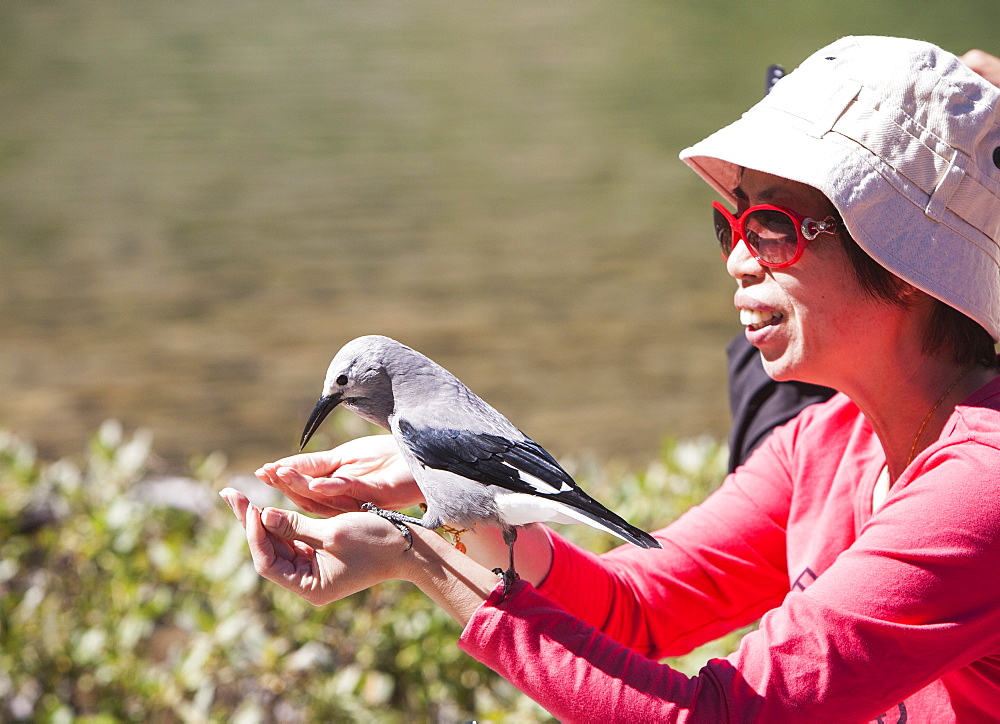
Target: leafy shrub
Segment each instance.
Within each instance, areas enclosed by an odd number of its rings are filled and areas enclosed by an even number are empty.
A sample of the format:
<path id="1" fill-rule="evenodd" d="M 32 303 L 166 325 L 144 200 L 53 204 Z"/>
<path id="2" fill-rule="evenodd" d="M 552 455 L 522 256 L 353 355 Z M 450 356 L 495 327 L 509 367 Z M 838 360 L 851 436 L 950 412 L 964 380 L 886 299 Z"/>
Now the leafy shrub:
<path id="1" fill-rule="evenodd" d="M 162 722 L 237 721 L 365 721 L 372 722 L 492 720 L 549 721 L 544 712 L 500 678 L 457 649 L 458 626 L 411 585 L 388 583 L 319 610 L 256 575 L 240 528 L 215 492 L 227 483 L 224 460 L 214 454 L 195 464 L 194 481 L 176 482 L 173 505 L 158 504 L 148 474 L 151 440 L 142 430 L 127 437 L 116 423 L 106 423 L 94 437 L 82 468 L 67 461 L 41 462 L 30 444 L 0 432 L 0 718 L 12 720 L 87 721 L 147 720 Z M 584 487 L 642 527 L 657 527 L 706 494 L 721 478 L 725 451 L 713 441 L 667 443 L 661 460 L 642 473 L 614 472 L 590 462 L 573 469 Z M 561 532 L 594 549 L 609 548 L 614 541 L 584 527 L 564 527 Z"/>

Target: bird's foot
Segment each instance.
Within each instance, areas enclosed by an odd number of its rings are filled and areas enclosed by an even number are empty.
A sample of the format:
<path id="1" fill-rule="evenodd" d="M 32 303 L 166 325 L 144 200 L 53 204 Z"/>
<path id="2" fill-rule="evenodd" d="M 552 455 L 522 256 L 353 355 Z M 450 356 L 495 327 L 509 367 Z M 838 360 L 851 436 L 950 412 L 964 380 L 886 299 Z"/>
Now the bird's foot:
<path id="1" fill-rule="evenodd" d="M 407 541 L 406 551 L 411 549 L 413 544 L 412 535 L 408 525 L 422 525 L 421 519 L 406 515 L 397 511 L 381 509 L 372 503 L 367 502 L 361 505 L 361 510 L 365 512 L 371 512 L 391 522 L 401 533 Z"/>
<path id="2" fill-rule="evenodd" d="M 502 579 L 502 591 L 497 603 L 502 603 L 506 598 L 511 588 L 514 584 L 520 578 L 512 566 L 505 570 L 498 568 L 493 569 L 493 573 Z"/>
<path id="3" fill-rule="evenodd" d="M 515 526 L 504 525 L 502 529 L 503 538 L 508 547 L 509 555 L 509 564 L 506 570 L 498 568 L 493 569 L 493 572 L 501 578 L 503 584 L 500 598 L 497 603 L 502 603 L 506 598 L 511 588 L 519 578 L 518 574 L 516 573 L 514 559 L 514 545 L 517 538 L 517 530 Z"/>

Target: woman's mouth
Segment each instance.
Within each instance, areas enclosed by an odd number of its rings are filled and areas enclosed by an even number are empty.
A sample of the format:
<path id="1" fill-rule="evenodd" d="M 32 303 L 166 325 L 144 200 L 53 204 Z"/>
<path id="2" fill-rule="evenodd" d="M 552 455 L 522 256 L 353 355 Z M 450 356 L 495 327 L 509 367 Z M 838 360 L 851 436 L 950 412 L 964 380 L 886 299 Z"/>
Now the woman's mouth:
<path id="1" fill-rule="evenodd" d="M 781 321 L 782 315 L 776 312 L 744 308 L 740 308 L 739 312 L 741 324 L 753 330 L 758 330 L 764 327 L 776 324 Z"/>

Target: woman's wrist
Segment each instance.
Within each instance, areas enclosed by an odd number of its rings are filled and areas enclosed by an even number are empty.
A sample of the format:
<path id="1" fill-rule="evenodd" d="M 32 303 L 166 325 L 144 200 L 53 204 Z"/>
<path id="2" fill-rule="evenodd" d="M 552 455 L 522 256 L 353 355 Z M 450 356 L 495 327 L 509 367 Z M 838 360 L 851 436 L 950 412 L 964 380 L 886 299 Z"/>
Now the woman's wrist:
<path id="1" fill-rule="evenodd" d="M 498 579 L 496 575 L 455 548 L 435 532 L 416 526 L 412 526 L 413 546 L 403 557 L 399 577 L 414 584 L 464 626 L 497 585 Z"/>
<path id="2" fill-rule="evenodd" d="M 549 535 L 551 531 L 540 523 L 517 527 L 518 536 L 514 547 L 515 567 L 520 577 L 537 587 L 547 576 L 553 562 L 553 550 Z M 492 526 L 481 525 L 474 531 L 464 532 L 460 538 L 466 548 L 469 556 L 488 569 L 505 568 L 509 565 L 509 549 L 503 539 L 500 529 Z"/>

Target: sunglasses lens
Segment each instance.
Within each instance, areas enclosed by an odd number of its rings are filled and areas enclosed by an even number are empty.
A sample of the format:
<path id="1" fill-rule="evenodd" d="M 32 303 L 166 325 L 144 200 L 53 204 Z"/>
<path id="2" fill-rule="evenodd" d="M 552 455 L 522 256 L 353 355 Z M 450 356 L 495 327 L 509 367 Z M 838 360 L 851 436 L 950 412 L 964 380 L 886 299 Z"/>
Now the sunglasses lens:
<path id="1" fill-rule="evenodd" d="M 749 214 L 744 221 L 744 227 L 748 243 L 758 259 L 767 264 L 784 264 L 793 259 L 798 248 L 798 236 L 795 223 L 787 214 L 776 210 L 757 210 Z"/>
<path id="2" fill-rule="evenodd" d="M 723 213 L 718 209 L 713 207 L 713 217 L 715 233 L 721 249 L 723 257 L 727 259 L 732 249 L 733 243 L 733 237 L 732 228 L 729 221 Z"/>

